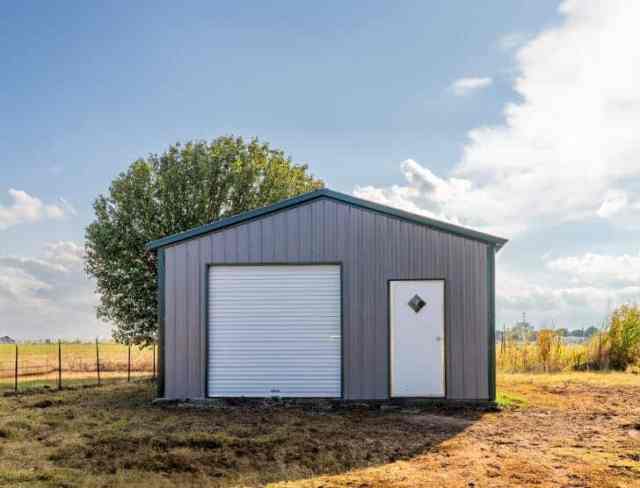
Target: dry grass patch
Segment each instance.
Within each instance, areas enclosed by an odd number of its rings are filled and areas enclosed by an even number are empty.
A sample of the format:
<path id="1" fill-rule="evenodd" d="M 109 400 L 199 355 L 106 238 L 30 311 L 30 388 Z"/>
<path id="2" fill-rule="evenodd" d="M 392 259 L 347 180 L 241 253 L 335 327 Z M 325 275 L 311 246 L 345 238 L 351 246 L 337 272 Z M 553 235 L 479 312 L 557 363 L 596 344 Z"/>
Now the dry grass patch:
<path id="1" fill-rule="evenodd" d="M 640 487 L 640 376 L 620 373 L 560 373 L 556 374 L 519 374 L 499 375 L 499 400 L 504 408 L 502 412 L 487 414 L 456 435 L 435 446 L 429 451 L 410 460 L 353 471 L 336 476 L 322 477 L 274 485 L 280 487 L 330 488 L 347 487 L 377 488 L 382 487 L 529 487 L 596 487 L 613 488 Z"/>
<path id="2" fill-rule="evenodd" d="M 624 408 L 624 404 L 638 398 L 637 394 L 640 387 L 640 376 L 618 372 L 565 372 L 546 374 L 531 374 L 519 373 L 498 375 L 498 385 L 502 393 L 526 399 L 526 403 L 539 407 L 582 410 L 591 411 L 609 411 L 618 407 Z"/>
<path id="3" fill-rule="evenodd" d="M 0 399 L 0 432 L 6 433 L 0 439 L 3 455 L 0 459 L 0 483 L 29 486 L 119 486 L 146 481 L 148 486 L 259 486 L 276 481 L 308 478 L 325 474 L 336 474 L 364 467 L 411 459 L 428 451 L 439 443 L 467 428 L 481 415 L 477 412 L 424 410 L 417 408 L 384 411 L 360 407 L 337 409 L 320 409 L 314 406 L 259 405 L 246 403 L 233 407 L 202 408 L 176 405 L 170 406 L 152 405 L 153 385 L 148 382 L 54 392 L 43 392 Z"/>
<path id="4" fill-rule="evenodd" d="M 526 486 L 557 487 L 617 487 L 640 486 L 640 378 L 635 375 L 574 373 L 550 375 L 500 375 L 499 388 L 503 411 L 484 413 L 473 409 L 450 411 L 429 407 L 378 410 L 360 407 L 339 410 L 299 406 L 241 404 L 232 408 L 205 408 L 152 405 L 153 385 L 145 382 L 0 398 L 0 486 L 33 487 L 188 487 L 269 486 L 306 487 L 503 487 Z"/>

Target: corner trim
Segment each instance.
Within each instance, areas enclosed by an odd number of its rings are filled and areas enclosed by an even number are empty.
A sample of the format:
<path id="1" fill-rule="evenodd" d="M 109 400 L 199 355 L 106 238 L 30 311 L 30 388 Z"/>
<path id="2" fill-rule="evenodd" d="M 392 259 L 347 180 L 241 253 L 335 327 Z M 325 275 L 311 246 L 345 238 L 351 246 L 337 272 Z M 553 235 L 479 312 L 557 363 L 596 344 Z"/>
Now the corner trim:
<path id="1" fill-rule="evenodd" d="M 496 398 L 496 378 L 495 323 L 495 257 L 496 249 L 492 246 L 487 246 L 487 284 L 488 306 L 488 372 L 489 400 L 495 402 Z"/>
<path id="2" fill-rule="evenodd" d="M 165 394 L 165 295 L 166 287 L 165 282 L 166 278 L 165 273 L 165 249 L 158 249 L 157 254 L 157 265 L 158 295 L 157 303 L 158 305 L 158 349 L 159 375 L 158 373 L 157 394 L 158 398 L 163 398 Z"/>

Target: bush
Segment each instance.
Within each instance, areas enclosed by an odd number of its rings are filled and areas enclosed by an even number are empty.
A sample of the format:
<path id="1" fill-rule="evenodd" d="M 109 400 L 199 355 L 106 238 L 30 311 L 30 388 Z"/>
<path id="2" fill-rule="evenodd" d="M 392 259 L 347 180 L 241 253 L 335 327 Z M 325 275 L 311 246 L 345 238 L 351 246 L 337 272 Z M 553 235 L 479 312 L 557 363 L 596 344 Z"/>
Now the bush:
<path id="1" fill-rule="evenodd" d="M 623 305 L 615 310 L 611 318 L 608 334 L 611 368 L 623 370 L 640 359 L 640 307 L 636 305 Z"/>

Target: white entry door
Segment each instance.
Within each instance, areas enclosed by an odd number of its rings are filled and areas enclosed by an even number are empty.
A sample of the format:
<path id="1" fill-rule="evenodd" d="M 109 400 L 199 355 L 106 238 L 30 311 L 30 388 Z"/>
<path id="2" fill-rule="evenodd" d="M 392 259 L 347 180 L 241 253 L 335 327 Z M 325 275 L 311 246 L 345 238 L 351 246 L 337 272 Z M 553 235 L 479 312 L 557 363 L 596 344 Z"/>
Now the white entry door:
<path id="1" fill-rule="evenodd" d="M 391 397 L 441 397 L 445 396 L 444 385 L 444 280 L 417 280 L 415 281 L 390 281 L 390 292 L 391 390 Z"/>
<path id="2" fill-rule="evenodd" d="M 340 267 L 335 265 L 242 265 L 238 266 L 212 266 L 209 271 L 209 345 L 208 395 L 216 397 L 341 397 L 341 280 Z"/>

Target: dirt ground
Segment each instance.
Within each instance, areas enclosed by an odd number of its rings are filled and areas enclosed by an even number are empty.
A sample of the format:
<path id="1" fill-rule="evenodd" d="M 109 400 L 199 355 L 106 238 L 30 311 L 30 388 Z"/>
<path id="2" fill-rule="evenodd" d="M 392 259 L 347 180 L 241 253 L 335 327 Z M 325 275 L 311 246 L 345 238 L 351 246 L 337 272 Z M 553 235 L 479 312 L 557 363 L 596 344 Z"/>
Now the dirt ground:
<path id="1" fill-rule="evenodd" d="M 324 488 L 349 486 L 366 487 L 411 487 L 415 486 L 492 487 L 532 486 L 545 487 L 640 487 L 640 378 L 631 375 L 580 373 L 550 375 L 503 375 L 498 378 L 502 404 L 508 404 L 501 412 L 484 414 L 478 421 L 470 422 L 466 429 L 434 446 L 428 451 L 409 460 L 352 472 L 343 475 L 281 485 Z"/>
<path id="2" fill-rule="evenodd" d="M 225 408 L 150 405 L 154 386 L 147 382 L 75 389 L 61 392 L 45 391 L 0 399 L 0 486 L 94 487 L 247 486 L 309 487 L 320 488 L 537 486 L 546 487 L 640 487 L 640 376 L 628 374 L 575 373 L 550 375 L 504 375 L 499 377 L 501 411 L 425 407 L 369 408 L 363 405 L 349 408 L 244 404 Z"/>

